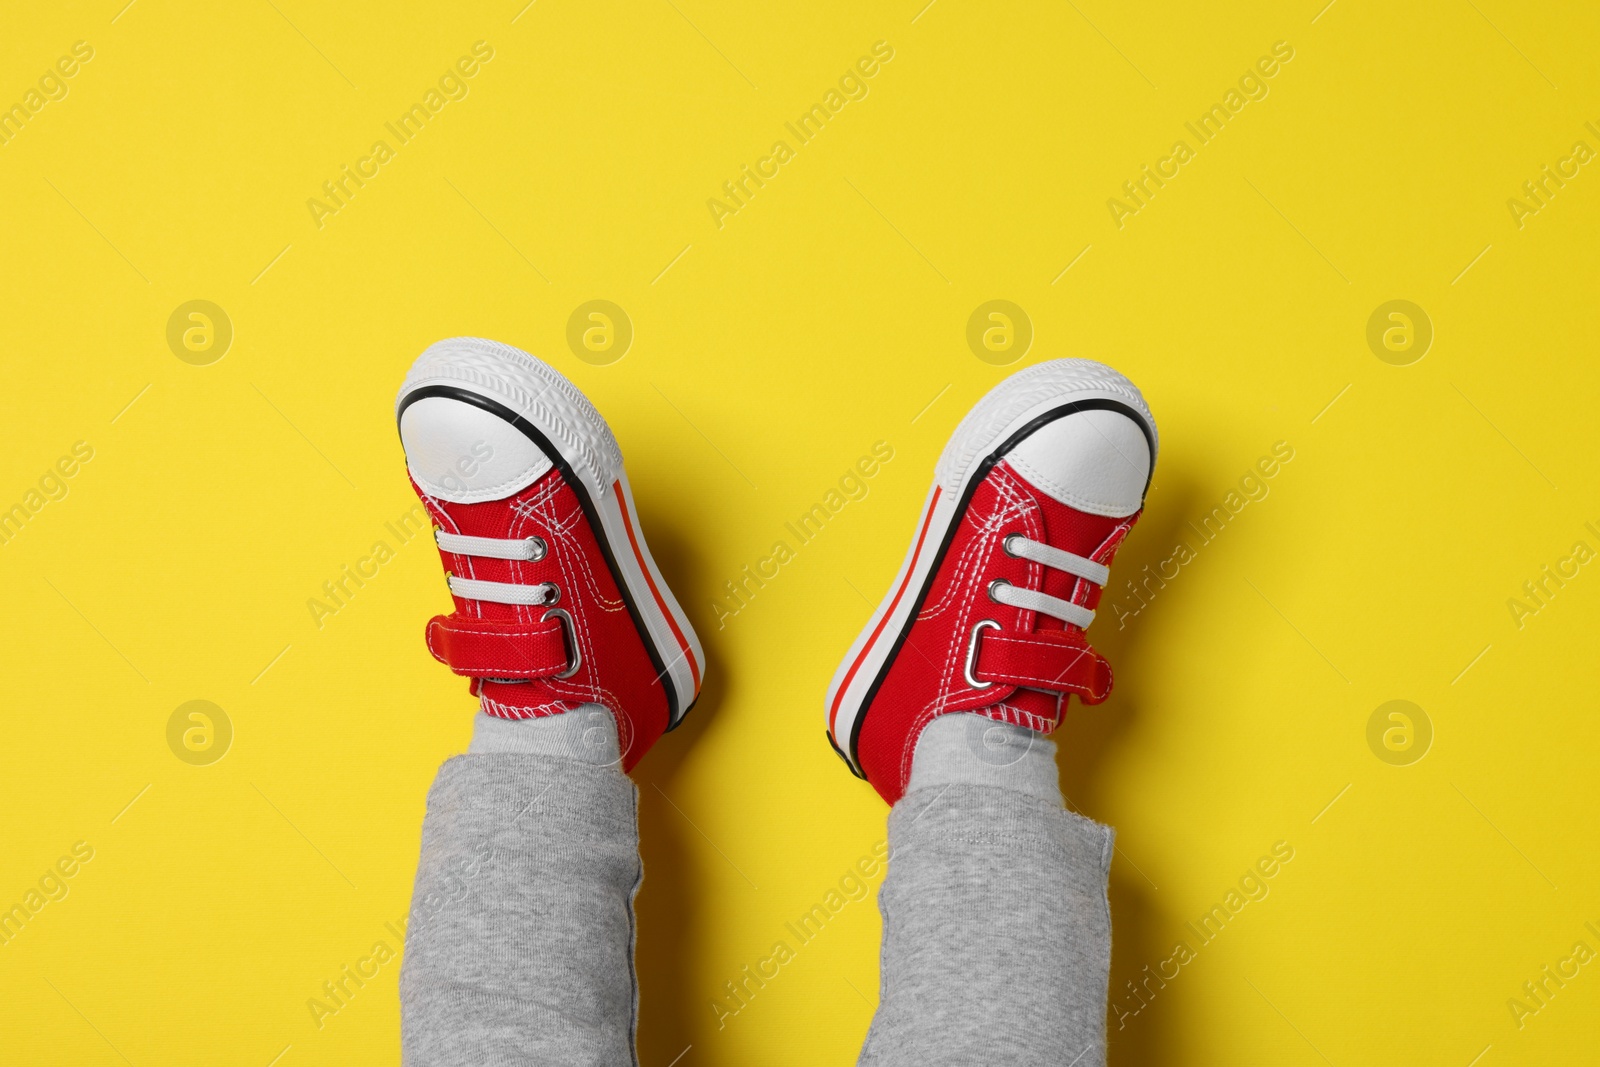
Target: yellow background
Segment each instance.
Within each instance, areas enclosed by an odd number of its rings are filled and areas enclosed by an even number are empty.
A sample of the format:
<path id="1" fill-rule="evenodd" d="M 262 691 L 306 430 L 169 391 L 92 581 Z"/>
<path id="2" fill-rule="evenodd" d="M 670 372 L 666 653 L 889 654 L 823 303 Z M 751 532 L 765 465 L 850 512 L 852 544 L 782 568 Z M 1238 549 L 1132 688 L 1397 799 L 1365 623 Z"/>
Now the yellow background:
<path id="1" fill-rule="evenodd" d="M 701 705 L 640 767 L 647 875 L 639 907 L 644 1065 L 852 1063 L 876 999 L 878 918 L 871 902 L 853 903 L 720 1030 L 711 1000 L 882 837 L 884 807 L 823 744 L 822 695 L 832 669 L 898 565 L 940 447 L 966 407 L 1017 365 L 1065 355 L 1105 359 L 1141 384 L 1164 440 L 1147 514 L 1117 562 L 1112 589 L 1161 559 L 1280 440 L 1296 458 L 1121 631 L 1108 611 L 1090 634 L 1117 667 L 1117 693 L 1063 728 L 1063 784 L 1075 807 L 1116 826 L 1114 992 L 1155 962 L 1279 840 L 1295 859 L 1110 1042 L 1116 1064 L 1546 1064 L 1590 1056 L 1600 1017 L 1600 964 L 1592 962 L 1519 1028 L 1506 1002 L 1600 926 L 1595 702 L 1600 569 L 1590 563 L 1519 628 L 1506 602 L 1600 526 L 1594 335 L 1600 176 L 1592 162 L 1519 229 L 1505 202 L 1600 124 L 1600 12 L 1580 3 L 1274 4 L 836 3 L 791 10 L 691 0 L 418 5 L 108 1 L 14 6 L 0 42 L 0 104 L 19 98 L 79 39 L 95 55 L 0 153 L 5 222 L 0 508 L 18 503 L 78 440 L 95 454 L 0 552 L 7 611 L 0 780 L 0 905 L 10 907 L 78 840 L 95 855 L 0 953 L 0 1056 L 6 1063 L 332 1065 L 396 1062 L 399 1023 L 393 963 L 318 1030 L 305 1003 L 406 913 L 425 791 L 438 762 L 466 744 L 472 701 L 421 646 L 424 619 L 448 605 L 433 549 L 415 540 L 319 630 L 305 604 L 412 507 L 391 413 L 404 368 L 433 339 L 471 332 L 550 359 L 594 399 L 620 437 L 653 549 L 704 639 L 710 664 Z M 718 629 L 714 598 L 879 439 L 896 457 L 748 607 Z M 319 230 L 306 204 L 480 39 L 495 50 L 469 86 Z M 894 60 L 720 230 L 705 204 L 882 39 Z M 1279 40 L 1295 58 L 1122 229 L 1106 205 Z M 964 338 L 972 309 L 997 297 L 1024 307 L 1036 333 L 1024 361 L 1004 369 L 978 360 Z M 567 349 L 567 316 L 593 297 L 625 307 L 637 336 L 620 362 L 591 367 Z M 1420 363 L 1391 367 L 1366 345 L 1368 315 L 1393 298 L 1425 308 L 1436 337 Z M 225 308 L 236 337 L 220 362 L 195 367 L 167 348 L 168 315 L 193 298 Z M 1393 767 L 1367 746 L 1367 718 L 1391 698 L 1420 705 L 1435 735 L 1422 761 Z M 187 765 L 166 744 L 173 709 L 196 698 L 224 708 L 235 737 L 219 763 Z"/>

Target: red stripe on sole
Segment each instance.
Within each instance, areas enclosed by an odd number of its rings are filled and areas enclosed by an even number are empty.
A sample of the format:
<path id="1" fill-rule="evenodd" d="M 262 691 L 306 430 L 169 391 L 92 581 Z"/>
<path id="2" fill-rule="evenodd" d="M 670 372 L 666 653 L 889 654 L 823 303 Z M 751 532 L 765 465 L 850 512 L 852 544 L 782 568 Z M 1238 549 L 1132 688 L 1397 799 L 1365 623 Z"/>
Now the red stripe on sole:
<path id="1" fill-rule="evenodd" d="M 851 682 L 890 618 L 909 584 L 916 567 L 942 487 L 936 487 L 922 521 L 910 564 L 889 606 L 844 677 L 830 710 L 829 729 L 833 730 L 842 699 Z"/>
<path id="2" fill-rule="evenodd" d="M 693 686 L 697 693 L 700 683 L 700 673 L 699 668 L 685 638 L 652 578 L 650 570 L 643 557 L 629 514 L 629 508 L 619 480 L 613 482 L 613 490 L 618 500 L 624 524 L 635 558 L 659 609 L 666 620 L 670 629 L 690 667 Z"/>

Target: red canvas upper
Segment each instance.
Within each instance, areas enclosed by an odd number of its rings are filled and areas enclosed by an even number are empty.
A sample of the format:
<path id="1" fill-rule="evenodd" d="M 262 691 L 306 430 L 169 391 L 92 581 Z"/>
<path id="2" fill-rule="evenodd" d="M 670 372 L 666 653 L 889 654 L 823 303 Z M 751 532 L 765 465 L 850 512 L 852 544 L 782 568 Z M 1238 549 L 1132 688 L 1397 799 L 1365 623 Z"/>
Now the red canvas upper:
<path id="1" fill-rule="evenodd" d="M 429 620 L 426 637 L 430 652 L 456 672 L 472 678 L 471 691 L 480 697 L 485 714 L 517 720 L 563 713 L 585 703 L 599 703 L 614 712 L 624 770 L 631 769 L 667 728 L 670 709 L 663 678 L 658 674 L 575 493 L 555 468 L 526 488 L 502 500 L 465 504 L 439 500 L 413 485 L 436 526 L 449 533 L 504 539 L 542 538 L 548 549 L 539 561 L 505 560 L 440 551 L 445 572 L 456 577 L 528 585 L 549 582 L 560 590 L 555 603 L 525 606 L 454 597 L 455 612 Z M 552 608 L 563 610 L 571 620 L 570 632 L 564 620 L 550 612 Z"/>
<path id="2" fill-rule="evenodd" d="M 1111 519 L 1078 511 L 1037 491 L 1002 459 L 974 489 L 920 611 L 864 715 L 857 747 L 858 760 L 870 783 L 891 805 L 905 792 L 917 739 L 923 727 L 937 715 L 967 711 L 1048 734 L 1063 720 L 1067 694 L 1074 693 L 1085 703 L 1100 703 L 1111 690 L 1110 665 L 1088 645 L 1083 630 L 1047 615 L 995 602 L 987 591 L 997 578 L 1095 609 L 1102 591 L 1091 581 L 1006 553 L 1003 540 L 1014 533 L 1107 565 L 1139 514 Z M 973 688 L 965 677 L 974 626 L 991 619 L 999 628 L 986 627 L 978 637 L 974 676 L 988 688 Z"/>

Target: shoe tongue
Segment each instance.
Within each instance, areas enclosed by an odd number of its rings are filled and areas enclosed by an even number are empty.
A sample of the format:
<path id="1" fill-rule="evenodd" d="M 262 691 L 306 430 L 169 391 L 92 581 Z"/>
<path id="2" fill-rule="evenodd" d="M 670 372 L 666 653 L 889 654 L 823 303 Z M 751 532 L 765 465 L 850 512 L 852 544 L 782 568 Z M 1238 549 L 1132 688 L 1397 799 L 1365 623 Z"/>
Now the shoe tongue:
<path id="1" fill-rule="evenodd" d="M 1016 488 L 1028 493 L 1037 508 L 1037 515 L 1044 532 L 1040 540 L 1053 547 L 1108 564 L 1135 516 L 1113 518 L 1084 513 L 1056 500 L 1033 485 L 1017 471 L 1002 461 Z M 1059 569 L 1044 566 L 1041 592 L 1094 609 L 1100 600 L 1102 588 Z M 1063 712 L 1064 695 L 1019 687 L 1004 701 L 1004 705 L 1044 720 L 1058 722 Z M 1067 629 L 1064 622 L 1049 615 L 1034 613 L 1035 631 L 1061 631 Z"/>
<path id="2" fill-rule="evenodd" d="M 443 506 L 461 535 L 494 538 L 517 538 L 539 535 L 549 539 L 550 533 L 542 521 L 529 521 L 535 510 L 530 503 L 544 501 L 562 488 L 560 471 L 550 470 L 535 482 L 507 498 L 479 503 L 448 503 Z M 550 565 L 475 556 L 471 558 L 471 574 L 458 573 L 457 577 L 470 577 L 482 580 L 526 585 L 540 579 L 533 576 L 535 567 L 548 571 Z M 468 611 L 476 617 L 499 621 L 512 621 L 529 617 L 525 608 L 520 615 L 517 606 L 488 601 L 477 601 L 475 610 Z"/>
<path id="3" fill-rule="evenodd" d="M 1088 514 L 1061 503 L 1033 485 L 1015 469 L 1005 464 L 1009 474 L 1028 492 L 1037 508 L 1044 535 L 1040 540 L 1053 547 L 1109 565 L 1116 549 L 1135 516 L 1117 518 Z M 1044 566 L 1041 592 L 1068 600 L 1093 610 L 1099 602 L 1102 591 L 1100 587 L 1059 569 Z M 1050 616 L 1036 614 L 1035 628 L 1041 630 L 1064 630 L 1065 623 Z"/>

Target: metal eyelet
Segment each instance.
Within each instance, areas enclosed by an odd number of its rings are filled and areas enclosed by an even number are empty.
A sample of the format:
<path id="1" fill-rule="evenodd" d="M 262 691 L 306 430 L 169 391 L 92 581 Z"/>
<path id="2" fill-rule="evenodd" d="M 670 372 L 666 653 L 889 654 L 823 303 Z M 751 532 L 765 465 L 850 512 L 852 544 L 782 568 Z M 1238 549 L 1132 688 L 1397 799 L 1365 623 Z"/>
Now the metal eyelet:
<path id="1" fill-rule="evenodd" d="M 995 579 L 989 583 L 987 590 L 987 594 L 990 600 L 995 603 L 1004 603 L 995 596 L 996 588 L 1002 586 L 1010 587 L 1014 584 L 1004 579 Z"/>
<path id="2" fill-rule="evenodd" d="M 548 599 L 542 599 L 540 604 L 547 605 L 553 605 L 560 602 L 561 594 L 560 588 L 554 583 L 546 582 L 541 583 L 547 592 Z"/>
<path id="3" fill-rule="evenodd" d="M 582 663 L 581 650 L 576 638 L 574 623 L 569 613 L 563 609 L 551 608 L 545 612 L 540 621 L 544 621 L 554 616 L 562 622 L 565 632 L 568 647 L 572 657 L 572 662 L 568 669 L 551 677 L 557 679 L 564 679 L 572 676 L 578 671 Z"/>
<path id="4" fill-rule="evenodd" d="M 1001 625 L 993 620 L 985 619 L 979 621 L 973 628 L 970 638 L 964 668 L 965 680 L 971 688 L 979 690 L 987 689 L 996 683 L 990 682 L 980 682 L 974 675 L 979 633 L 988 627 L 997 630 L 1002 629 Z"/>
<path id="5" fill-rule="evenodd" d="M 541 560 L 548 554 L 548 545 L 543 539 L 537 536 L 531 536 L 524 539 L 530 546 L 531 554 L 527 557 L 527 561 L 536 562 Z"/>
<path id="6" fill-rule="evenodd" d="M 1003 551 L 1009 556 L 1016 558 L 1020 558 L 1017 553 L 1012 547 L 1013 541 L 1021 537 L 1021 534 L 1014 533 L 1008 535 L 1003 539 L 1002 544 Z"/>

